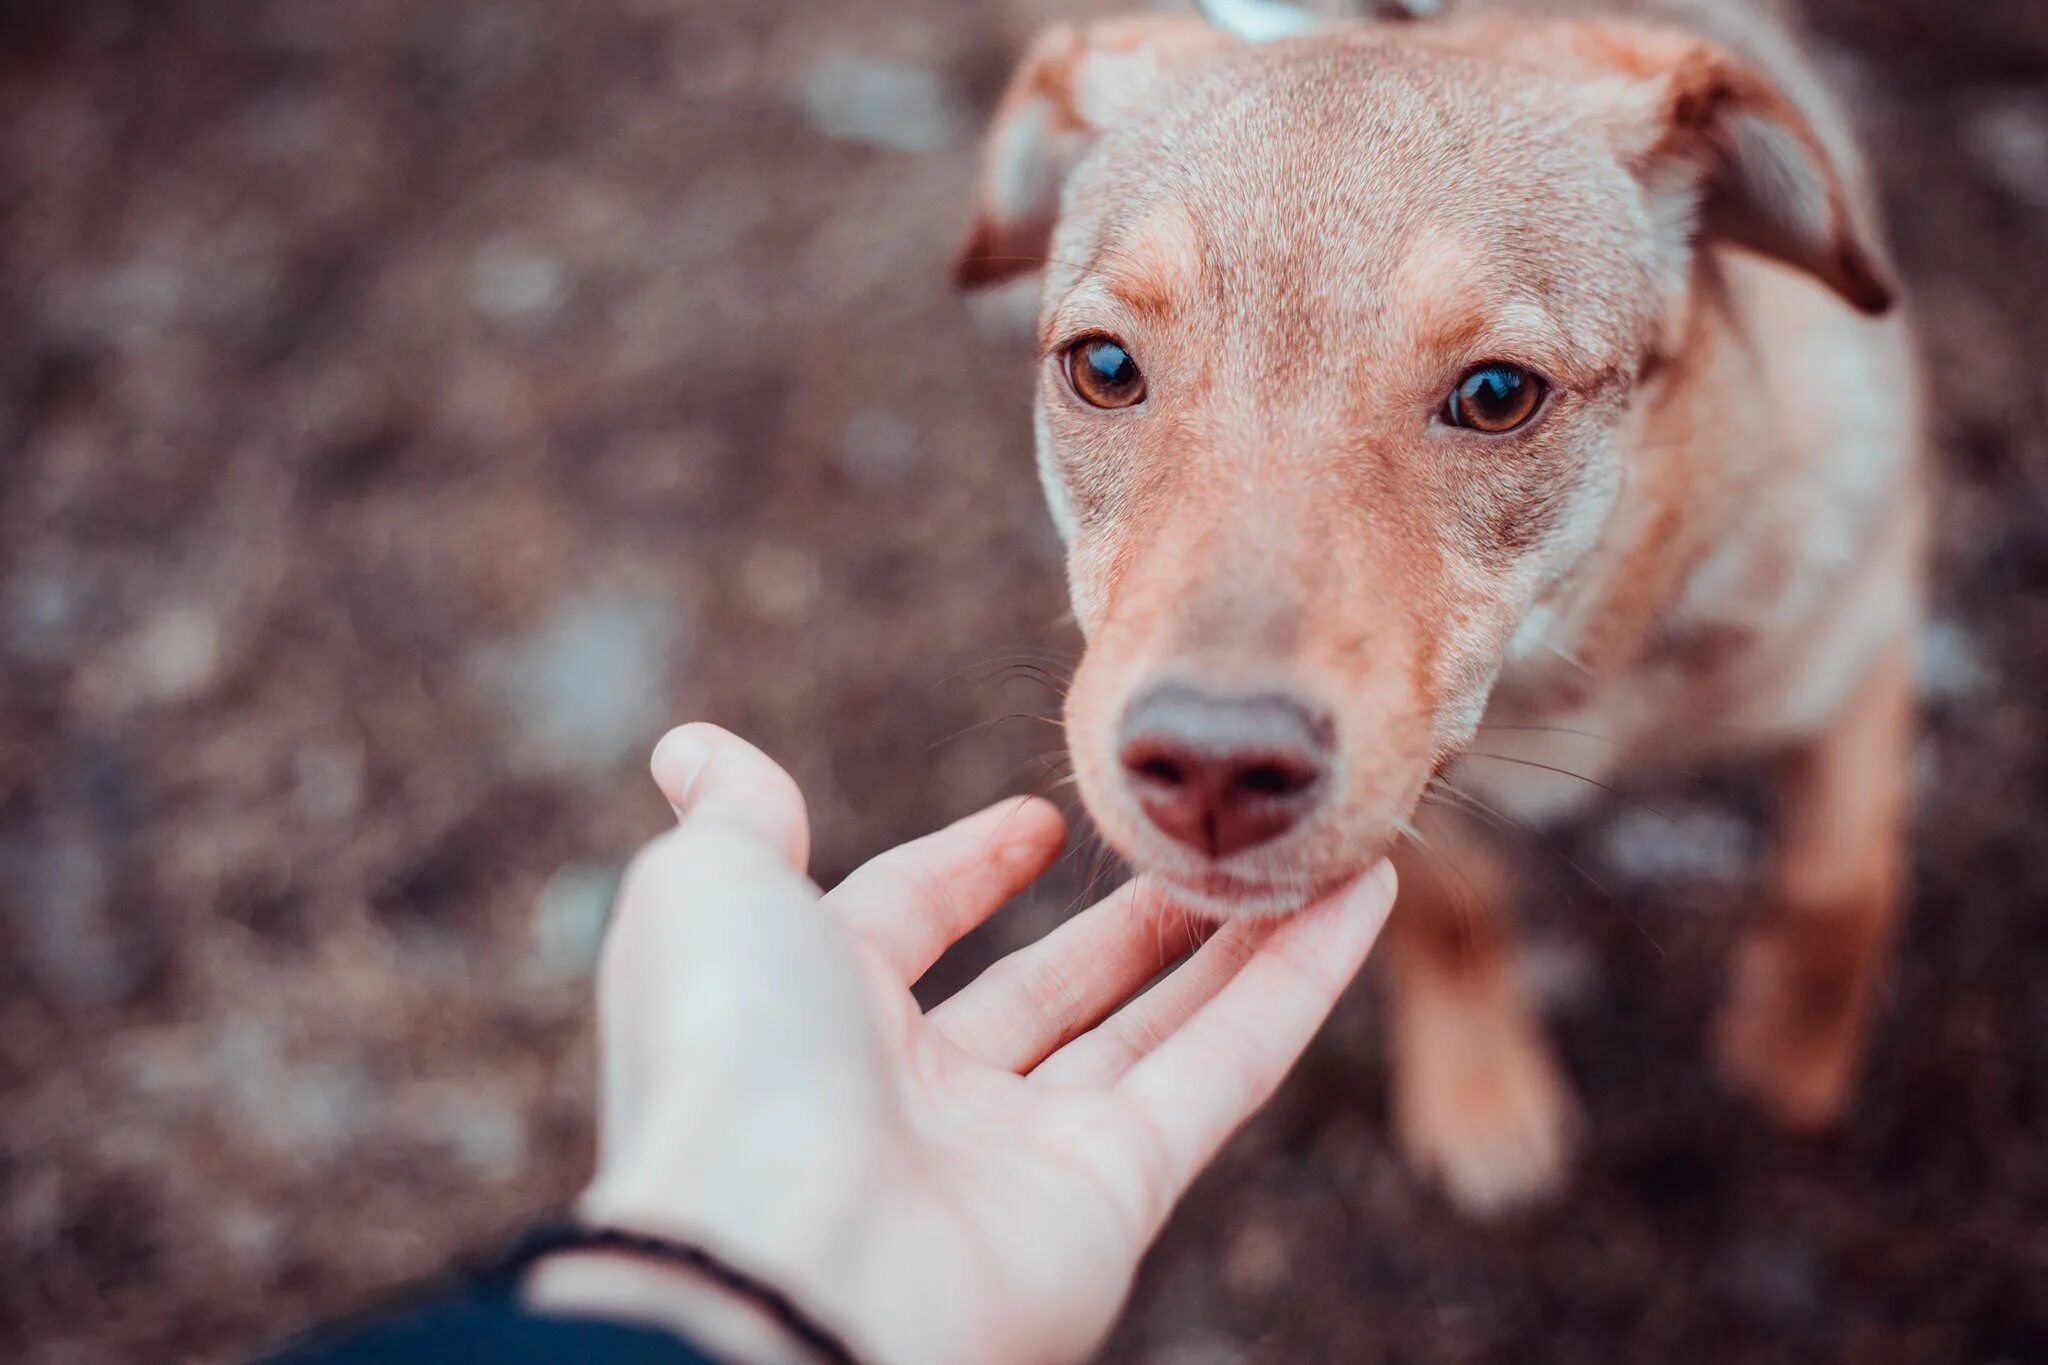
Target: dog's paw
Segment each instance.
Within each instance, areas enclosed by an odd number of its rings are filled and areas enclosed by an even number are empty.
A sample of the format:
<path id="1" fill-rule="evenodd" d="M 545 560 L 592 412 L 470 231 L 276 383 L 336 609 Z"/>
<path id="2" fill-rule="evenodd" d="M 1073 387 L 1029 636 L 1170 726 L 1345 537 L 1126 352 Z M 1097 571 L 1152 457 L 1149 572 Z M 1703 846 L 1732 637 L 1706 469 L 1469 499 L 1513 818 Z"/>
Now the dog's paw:
<path id="1" fill-rule="evenodd" d="M 1463 1213 L 1479 1218 L 1501 1215 L 1540 1201 L 1560 1187 L 1568 1166 L 1578 1120 L 1568 1089 L 1543 1043 L 1523 1030 L 1510 1030 L 1484 1040 L 1484 1045 L 1410 1059 L 1415 1064 L 1400 1066 L 1395 1103 L 1400 1138 L 1409 1162 L 1418 1173 L 1438 1181 L 1452 1204 Z"/>
<path id="2" fill-rule="evenodd" d="M 1750 1098 L 1771 1120 L 1796 1131 L 1818 1132 L 1841 1121 L 1851 1097 L 1859 1065 L 1860 1014 L 1854 982 L 1815 979 L 1813 970 L 1802 970 L 1798 953 L 1766 931 L 1743 943 L 1734 960 L 1730 993 L 1719 1018 L 1715 1041 L 1718 1069 L 1730 1087 Z"/>

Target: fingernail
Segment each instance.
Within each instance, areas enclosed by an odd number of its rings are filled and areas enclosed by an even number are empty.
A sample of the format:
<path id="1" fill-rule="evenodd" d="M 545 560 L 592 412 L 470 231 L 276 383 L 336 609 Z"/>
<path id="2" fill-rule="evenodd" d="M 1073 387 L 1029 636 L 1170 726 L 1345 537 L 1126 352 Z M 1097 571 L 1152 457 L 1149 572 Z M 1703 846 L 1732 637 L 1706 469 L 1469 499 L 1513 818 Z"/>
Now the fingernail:
<path id="1" fill-rule="evenodd" d="M 1344 898 L 1344 903 L 1353 906 L 1378 906 L 1390 903 L 1396 889 L 1396 875 L 1390 861 L 1384 858 L 1375 864 L 1353 884 Z"/>
<path id="2" fill-rule="evenodd" d="M 650 764 L 658 786 L 666 798 L 671 790 L 686 798 L 708 758 L 708 751 L 684 726 L 667 732 L 658 743 Z M 671 799 L 668 803 L 679 821 L 687 816 L 686 807 Z"/>

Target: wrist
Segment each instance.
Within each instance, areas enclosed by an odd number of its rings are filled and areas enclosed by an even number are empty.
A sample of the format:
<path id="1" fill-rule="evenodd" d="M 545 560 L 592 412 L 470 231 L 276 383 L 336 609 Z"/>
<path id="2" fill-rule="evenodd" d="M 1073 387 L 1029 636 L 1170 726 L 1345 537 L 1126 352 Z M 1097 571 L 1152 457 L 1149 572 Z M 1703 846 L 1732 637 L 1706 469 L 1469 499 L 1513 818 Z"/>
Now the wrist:
<path id="1" fill-rule="evenodd" d="M 564 1249 L 541 1260 L 526 1274 L 520 1297 L 531 1309 L 554 1316 L 599 1318 L 647 1325 L 668 1331 L 721 1360 L 738 1365 L 819 1365 L 820 1359 L 761 1305 L 681 1264 L 611 1249 Z"/>
<path id="2" fill-rule="evenodd" d="M 851 1179 L 773 1184 L 662 1179 L 622 1161 L 600 1177 L 578 1202 L 578 1222 L 587 1228 L 627 1230 L 657 1244 L 644 1256 L 630 1246 L 605 1248 L 658 1273 L 609 1287 L 595 1271 L 561 1272 L 574 1294 L 626 1298 L 663 1313 L 662 1326 L 701 1341 L 702 1331 L 731 1332 L 757 1353 L 776 1345 L 791 1353 L 759 1357 L 770 1362 L 849 1359 L 880 1360 L 875 1348 L 888 1340 L 876 1330 L 877 1297 L 866 1280 L 876 1219 Z M 707 1262 L 696 1267 L 666 1253 L 671 1248 L 702 1248 Z M 686 1300 L 670 1300 L 666 1293 L 680 1280 L 692 1289 Z M 757 1356 L 733 1354 L 747 1365 Z"/>

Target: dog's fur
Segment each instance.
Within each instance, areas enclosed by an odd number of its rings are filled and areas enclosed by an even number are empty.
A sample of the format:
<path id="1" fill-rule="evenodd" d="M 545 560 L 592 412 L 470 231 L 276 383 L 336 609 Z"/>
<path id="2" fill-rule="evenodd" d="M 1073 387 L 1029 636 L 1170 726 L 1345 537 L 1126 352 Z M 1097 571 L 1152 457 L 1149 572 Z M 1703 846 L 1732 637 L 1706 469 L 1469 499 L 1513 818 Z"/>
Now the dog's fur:
<path id="1" fill-rule="evenodd" d="M 1254 46 L 1195 19 L 1147 17 L 1055 28 L 1039 36 L 996 114 L 978 213 L 957 273 L 972 286 L 1043 268 L 1037 432 L 1042 478 L 1069 551 L 1072 598 L 1088 647 L 1066 703 L 1069 741 L 1085 801 L 1110 842 L 1196 909 L 1220 916 L 1293 910 L 1392 849 L 1404 888 L 1390 933 L 1397 1120 L 1409 1155 L 1468 1210 L 1500 1209 L 1551 1188 L 1567 1162 L 1573 1105 L 1510 968 L 1501 920 L 1512 897 L 1490 822 L 1541 823 L 1622 777 L 1742 755 L 1781 762 L 1785 814 L 1768 903 L 1739 953 L 1718 1043 L 1724 1074 L 1785 1123 L 1822 1126 L 1843 1112 L 1900 887 L 1923 516 L 1914 371 L 1857 150 L 1782 18 L 1761 3 L 1491 1 L 1421 24 L 1350 24 Z M 1307 696 L 1336 716 L 1336 795 L 1293 833 L 1218 862 L 1149 827 L 1120 777 L 1116 721 L 1133 694 L 1164 679 Z M 1504 437 L 1450 428 L 1435 415 L 1468 365 L 1503 359 L 1541 372 L 1553 389 L 1538 420 Z M 1123 411 L 1087 408 L 1069 391 L 1060 355 L 1087 333 L 1112 333 L 1144 368 L 1146 401 Z"/>

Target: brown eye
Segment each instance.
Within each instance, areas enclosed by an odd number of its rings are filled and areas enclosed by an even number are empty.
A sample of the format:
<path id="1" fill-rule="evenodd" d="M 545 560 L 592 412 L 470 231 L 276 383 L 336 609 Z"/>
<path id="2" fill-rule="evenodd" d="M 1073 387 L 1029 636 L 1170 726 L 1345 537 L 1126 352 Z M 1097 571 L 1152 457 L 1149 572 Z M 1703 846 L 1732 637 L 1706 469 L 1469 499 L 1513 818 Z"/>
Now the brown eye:
<path id="1" fill-rule="evenodd" d="M 1511 431 L 1525 424 L 1537 410 L 1545 392 L 1544 381 L 1530 371 L 1511 364 L 1493 363 L 1473 368 L 1459 382 L 1447 399 L 1441 418 L 1450 426 L 1495 434 Z"/>
<path id="2" fill-rule="evenodd" d="M 1143 400 L 1146 392 L 1144 377 L 1135 361 L 1119 342 L 1109 337 L 1096 336 L 1084 339 L 1072 345 L 1066 353 L 1066 368 L 1070 385 L 1081 399 L 1092 406 L 1105 409 L 1127 408 Z"/>

